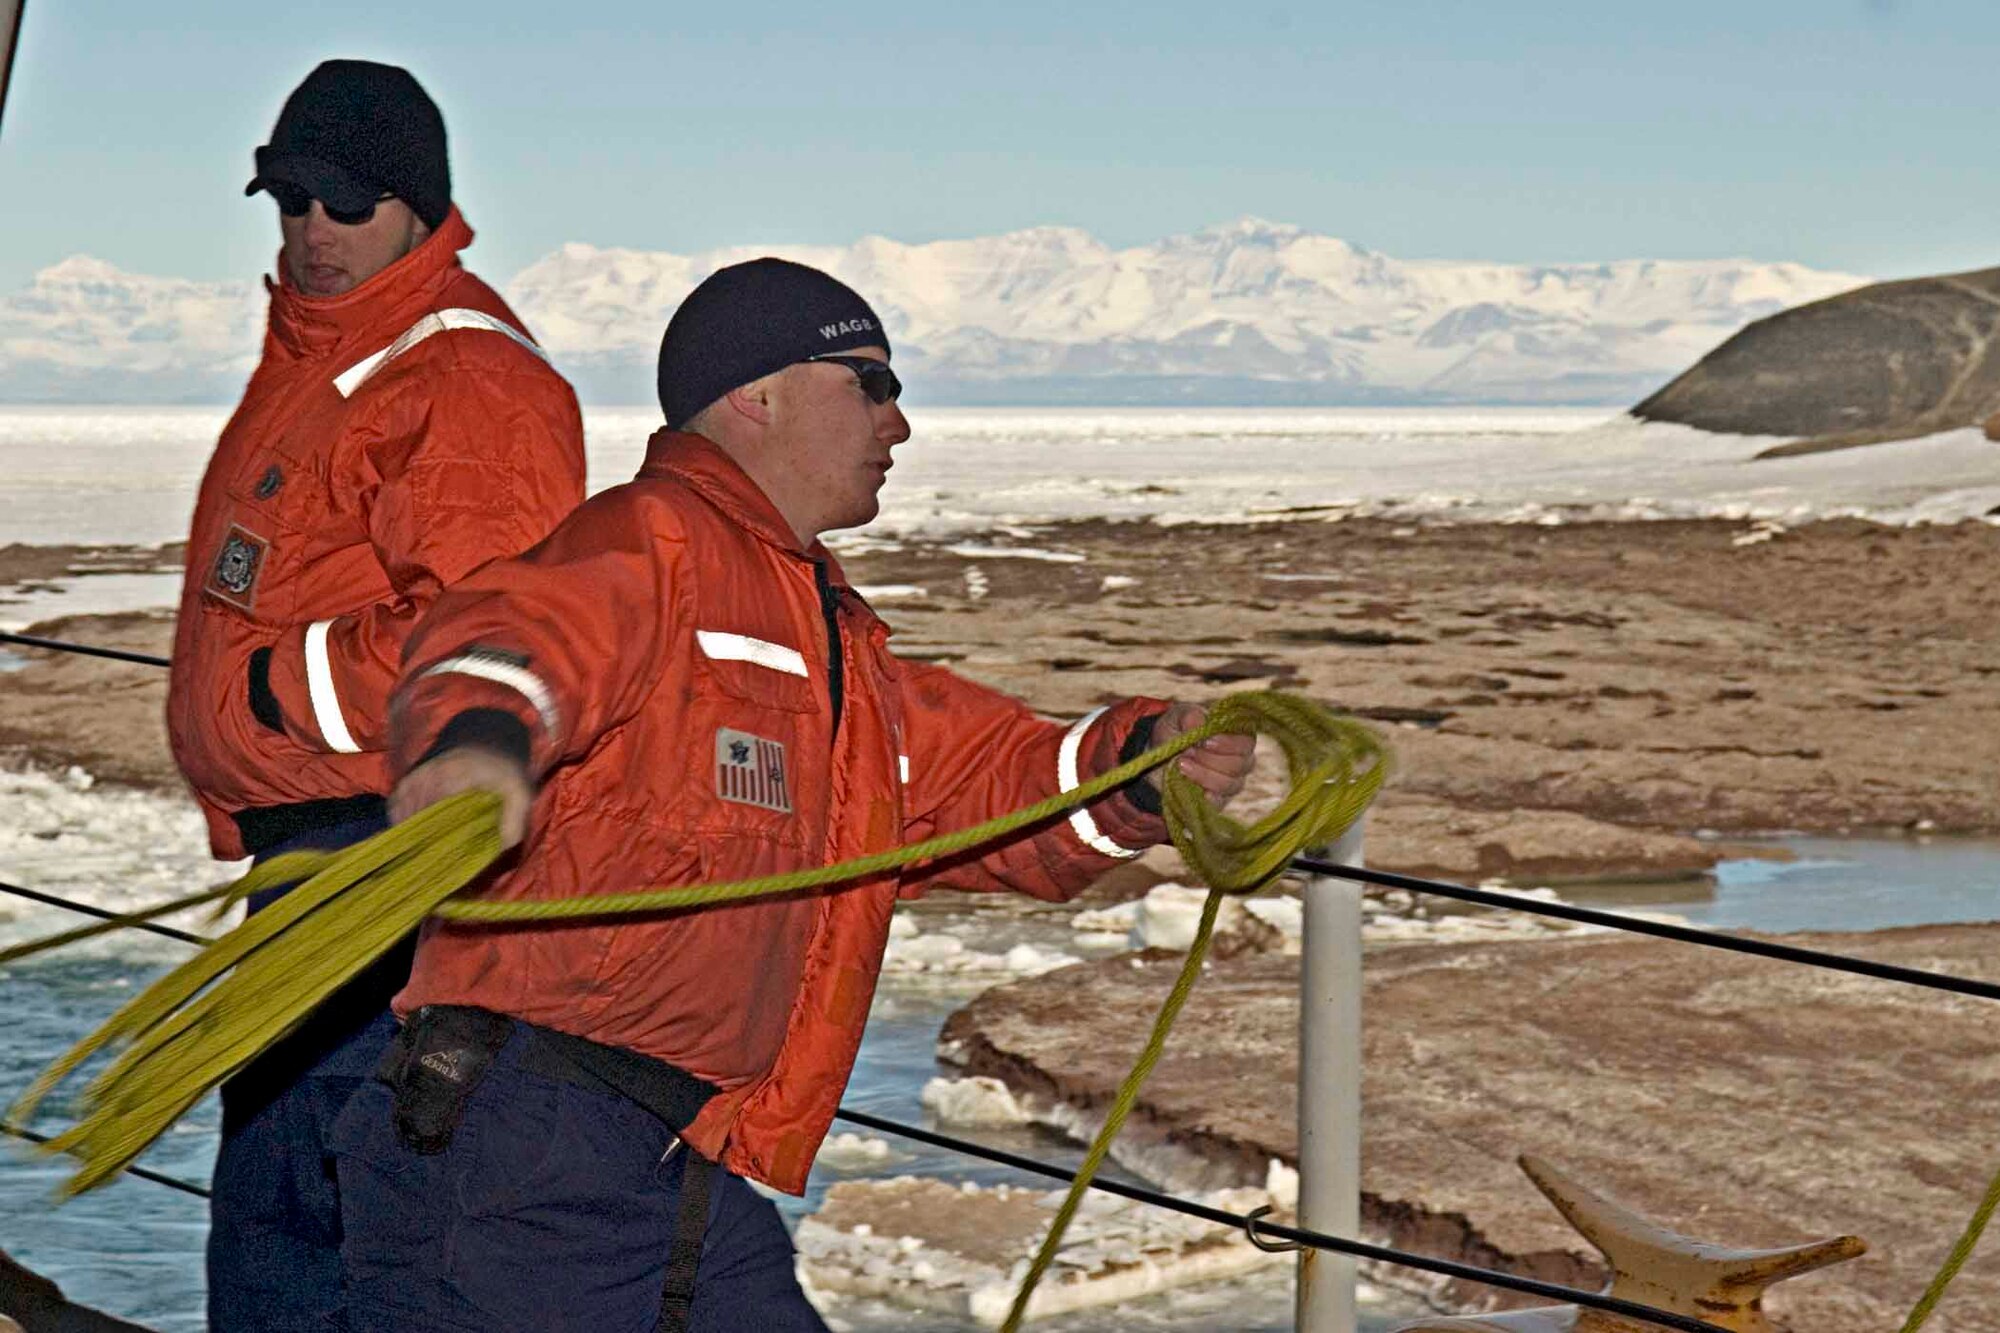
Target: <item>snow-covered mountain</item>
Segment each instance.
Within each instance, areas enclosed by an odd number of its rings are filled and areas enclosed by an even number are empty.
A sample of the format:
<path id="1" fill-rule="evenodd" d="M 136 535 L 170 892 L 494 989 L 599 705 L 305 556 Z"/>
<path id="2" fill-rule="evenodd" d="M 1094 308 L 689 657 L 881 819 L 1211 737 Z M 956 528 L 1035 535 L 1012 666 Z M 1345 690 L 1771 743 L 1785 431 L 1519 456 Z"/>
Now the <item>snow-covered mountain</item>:
<path id="1" fill-rule="evenodd" d="M 864 292 L 883 316 L 914 398 L 937 403 L 1631 402 L 1651 391 L 1750 320 L 1859 285 L 1867 279 L 1784 263 L 1643 260 L 1543 266 L 1399 260 L 1291 226 L 1248 220 L 1119 251 L 1076 229 L 1045 227 L 991 237 L 907 245 L 873 236 L 844 247 L 743 247 L 690 256 L 569 244 L 534 263 L 505 285 L 506 294 L 590 402 L 648 402 L 659 332 L 685 292 L 715 267 L 771 252 L 826 268 Z M 258 283 L 206 284 L 125 274 L 93 259 L 73 258 L 42 272 L 25 292 L 0 300 L 0 401 L 181 401 L 232 397 L 254 358 L 264 296 Z"/>

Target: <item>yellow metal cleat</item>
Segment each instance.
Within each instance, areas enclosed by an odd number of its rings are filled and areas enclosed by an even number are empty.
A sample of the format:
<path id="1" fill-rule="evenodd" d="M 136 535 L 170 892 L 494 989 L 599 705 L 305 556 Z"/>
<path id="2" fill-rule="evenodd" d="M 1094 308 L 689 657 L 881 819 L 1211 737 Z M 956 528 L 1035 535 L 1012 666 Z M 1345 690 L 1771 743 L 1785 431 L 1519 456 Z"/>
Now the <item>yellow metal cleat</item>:
<path id="1" fill-rule="evenodd" d="M 1585 1239 L 1604 1256 L 1612 1275 L 1607 1295 L 1668 1312 L 1690 1316 L 1736 1333 L 1777 1333 L 1761 1309 L 1764 1290 L 1779 1281 L 1860 1256 L 1867 1248 L 1861 1237 L 1847 1236 L 1778 1249 L 1735 1249 L 1698 1241 L 1661 1227 L 1622 1205 L 1588 1189 L 1539 1158 L 1525 1155 L 1518 1159 L 1523 1171 Z M 1427 1319 L 1398 1326 L 1394 1333 L 1657 1333 L 1657 1325 L 1566 1304 L 1483 1316 Z"/>

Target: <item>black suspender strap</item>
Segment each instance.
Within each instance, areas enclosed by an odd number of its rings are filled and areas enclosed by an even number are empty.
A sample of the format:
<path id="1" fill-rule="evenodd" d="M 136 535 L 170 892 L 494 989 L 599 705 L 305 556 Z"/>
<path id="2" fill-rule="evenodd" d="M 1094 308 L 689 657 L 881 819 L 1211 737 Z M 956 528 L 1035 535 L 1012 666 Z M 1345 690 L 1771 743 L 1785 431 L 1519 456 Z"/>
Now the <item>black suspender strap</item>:
<path id="1" fill-rule="evenodd" d="M 683 1171 L 674 1238 L 669 1258 L 656 1333 L 687 1333 L 698 1268 L 707 1222 L 711 1187 L 716 1164 L 695 1154 L 682 1142 Z"/>

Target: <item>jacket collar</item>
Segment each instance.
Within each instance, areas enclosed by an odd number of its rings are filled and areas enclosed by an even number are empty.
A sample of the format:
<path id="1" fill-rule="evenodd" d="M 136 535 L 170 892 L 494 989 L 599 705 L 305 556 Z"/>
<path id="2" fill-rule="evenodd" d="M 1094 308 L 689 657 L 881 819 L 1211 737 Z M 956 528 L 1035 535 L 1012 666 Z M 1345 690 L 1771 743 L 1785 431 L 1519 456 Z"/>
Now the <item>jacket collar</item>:
<path id="1" fill-rule="evenodd" d="M 831 579 L 844 588 L 847 582 L 838 562 L 817 538 L 803 550 L 794 531 L 760 487 L 724 449 L 703 436 L 661 428 L 650 437 L 639 477 L 672 478 L 688 485 L 761 540 L 795 555 L 826 564 Z"/>
<path id="2" fill-rule="evenodd" d="M 445 286 L 462 269 L 457 255 L 473 240 L 473 233 L 455 205 L 437 229 L 417 248 L 349 292 L 333 298 L 311 298 L 294 287 L 281 259 L 276 263 L 279 279 L 264 278 L 270 297 L 269 338 L 296 357 L 320 357 L 364 336 L 384 343 L 397 337 L 431 305 Z"/>

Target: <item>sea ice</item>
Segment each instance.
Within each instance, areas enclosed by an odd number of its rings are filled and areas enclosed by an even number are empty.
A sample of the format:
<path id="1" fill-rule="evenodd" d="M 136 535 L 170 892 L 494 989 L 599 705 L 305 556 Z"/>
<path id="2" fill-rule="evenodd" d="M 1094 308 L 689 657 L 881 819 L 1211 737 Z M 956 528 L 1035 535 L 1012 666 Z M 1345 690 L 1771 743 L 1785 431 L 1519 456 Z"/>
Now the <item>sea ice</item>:
<path id="1" fill-rule="evenodd" d="M 957 936 L 943 931 L 921 932 L 907 915 L 892 918 L 890 938 L 884 956 L 883 973 L 886 980 L 911 979 L 995 981 L 1044 973 L 1079 961 L 1076 956 L 1020 942 L 997 954 L 973 949 Z"/>
<path id="2" fill-rule="evenodd" d="M 835 1184 L 820 1211 L 801 1222 L 796 1235 L 802 1267 L 816 1290 L 884 1298 L 923 1310 L 966 1317 L 988 1327 L 1000 1324 L 1012 1301 L 1017 1282 L 1063 1194 L 1002 1185 L 953 1187 L 934 1180 L 902 1176 L 889 1180 Z M 1121 1303 L 1187 1284 L 1214 1280 L 1290 1263 L 1289 1257 L 1256 1250 L 1238 1230 L 1094 1192 L 1086 1197 L 1029 1309 L 1038 1317 Z M 1275 1202 L 1267 1190 L 1251 1188 L 1209 1192 L 1198 1197 L 1211 1206 L 1242 1213 Z"/>
<path id="3" fill-rule="evenodd" d="M 1786 523 L 1852 514 L 1898 524 L 1982 518 L 2000 502 L 1990 443 L 1975 428 L 1858 449 L 1757 461 L 1774 439 L 1715 435 L 1680 426 L 1642 423 L 1607 409 L 931 409 L 912 411 L 914 437 L 901 448 L 879 519 L 863 534 L 837 534 L 838 550 L 888 549 L 901 536 L 1007 533 L 1022 546 L 968 545 L 962 558 L 1077 559 L 1076 554 L 1032 547 L 1035 524 L 1080 517 L 1211 523 L 1372 516 L 1401 521 L 1506 521 L 1527 523 L 1713 517 Z M 34 544 L 165 543 L 185 536 L 195 484 L 226 414 L 220 409 L 9 408 L 0 413 L 0 540 Z M 584 415 L 592 491 L 630 479 L 658 416 L 651 410 L 598 408 Z"/>
<path id="4" fill-rule="evenodd" d="M 1018 1102 L 1009 1088 L 1000 1079 L 984 1076 L 966 1078 L 933 1078 L 926 1083 L 920 1094 L 920 1104 L 941 1126 L 957 1128 L 1015 1126 L 1031 1123 L 1030 1113 Z"/>
<path id="5" fill-rule="evenodd" d="M 97 784 L 85 771 L 73 767 L 57 775 L 34 770 L 0 770 L 0 879 L 112 911 L 128 911 L 199 891 L 238 877 L 247 866 L 216 862 L 210 855 L 205 824 L 191 801 Z M 0 898 L 0 941 L 12 943 L 69 929 L 85 922 L 81 916 L 11 897 Z M 143 932 L 122 929 L 70 948 L 90 953 L 180 960 L 188 946 Z M 164 924 L 211 935 L 221 930 L 201 907 L 161 919 Z"/>

